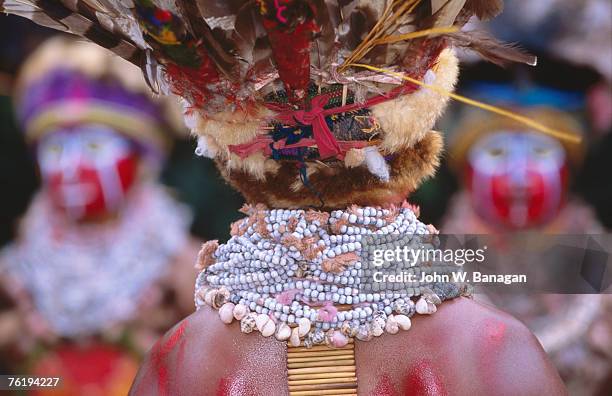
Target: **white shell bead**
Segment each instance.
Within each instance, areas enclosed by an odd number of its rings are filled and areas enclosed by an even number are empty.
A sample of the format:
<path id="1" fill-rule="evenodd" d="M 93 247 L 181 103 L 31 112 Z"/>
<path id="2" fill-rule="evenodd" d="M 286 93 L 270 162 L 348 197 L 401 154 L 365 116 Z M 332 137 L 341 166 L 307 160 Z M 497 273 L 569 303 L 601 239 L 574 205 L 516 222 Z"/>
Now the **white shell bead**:
<path id="1" fill-rule="evenodd" d="M 298 323 L 298 329 L 300 338 L 301 337 L 303 337 L 310 331 L 311 327 L 311 322 L 309 319 L 305 318 L 301 318 Z"/>
<path id="2" fill-rule="evenodd" d="M 210 306 L 212 306 L 214 295 L 216 294 L 216 290 L 212 289 L 211 289 L 205 294 L 204 299 L 205 303 Z"/>
<path id="3" fill-rule="evenodd" d="M 390 334 L 395 334 L 399 332 L 399 325 L 397 321 L 394 316 L 395 315 L 390 315 L 387 319 L 387 321 L 385 325 L 385 331 Z"/>
<path id="4" fill-rule="evenodd" d="M 242 319 L 240 324 L 241 326 L 241 331 L 244 333 L 251 333 L 253 330 L 255 326 L 255 315 L 256 314 L 250 313 Z"/>
<path id="5" fill-rule="evenodd" d="M 430 313 L 427 301 L 426 301 L 422 298 L 421 298 L 417 301 L 416 306 L 416 312 L 420 314 L 428 314 Z"/>
<path id="6" fill-rule="evenodd" d="M 259 314 L 255 319 L 256 328 L 261 332 L 262 332 L 264 327 L 270 320 L 269 316 L 264 314 Z"/>
<path id="7" fill-rule="evenodd" d="M 233 303 L 225 303 L 219 310 L 219 315 L 222 322 L 228 324 L 232 323 L 233 319 L 234 319 L 233 312 L 233 311 L 235 307 Z"/>
<path id="8" fill-rule="evenodd" d="M 292 331 L 291 329 L 288 325 L 284 323 L 280 323 L 276 332 L 276 339 L 280 341 L 285 341 L 289 339 L 291 335 Z"/>
<path id="9" fill-rule="evenodd" d="M 291 333 L 289 341 L 290 345 L 294 347 L 298 347 L 300 346 L 300 342 L 299 329 L 300 328 L 296 327 L 291 330 Z"/>
<path id="10" fill-rule="evenodd" d="M 400 329 L 405 330 L 409 330 L 411 327 L 411 321 L 409 317 L 405 315 L 394 315 L 394 319 L 397 323 L 398 324 Z"/>
<path id="11" fill-rule="evenodd" d="M 261 331 L 262 336 L 267 337 L 268 337 L 274 334 L 275 332 L 276 327 L 273 321 L 272 320 L 268 320 L 268 321 L 263 327 Z"/>
<path id="12" fill-rule="evenodd" d="M 245 317 L 248 313 L 249 312 L 246 306 L 242 304 L 238 304 L 234 307 L 233 311 L 233 315 L 236 320 L 240 320 Z"/>

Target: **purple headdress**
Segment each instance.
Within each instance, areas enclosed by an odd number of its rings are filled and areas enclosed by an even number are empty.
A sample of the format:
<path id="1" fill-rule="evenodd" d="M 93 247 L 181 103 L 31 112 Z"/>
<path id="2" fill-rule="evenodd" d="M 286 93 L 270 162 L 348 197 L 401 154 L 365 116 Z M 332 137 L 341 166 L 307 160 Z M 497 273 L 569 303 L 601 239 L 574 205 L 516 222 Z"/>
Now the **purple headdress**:
<path id="1" fill-rule="evenodd" d="M 41 47 L 25 64 L 18 83 L 16 104 L 19 120 L 24 130 L 28 142 L 34 143 L 48 133 L 60 128 L 81 123 L 93 123 L 106 125 L 129 138 L 146 152 L 158 155 L 163 154 L 169 146 L 171 126 L 164 105 L 149 94 L 148 88 L 138 69 L 133 73 L 133 66 L 122 60 L 111 55 L 91 44 L 62 39 L 52 39 Z M 75 54 L 79 54 L 79 49 L 83 50 L 79 60 L 74 59 Z"/>

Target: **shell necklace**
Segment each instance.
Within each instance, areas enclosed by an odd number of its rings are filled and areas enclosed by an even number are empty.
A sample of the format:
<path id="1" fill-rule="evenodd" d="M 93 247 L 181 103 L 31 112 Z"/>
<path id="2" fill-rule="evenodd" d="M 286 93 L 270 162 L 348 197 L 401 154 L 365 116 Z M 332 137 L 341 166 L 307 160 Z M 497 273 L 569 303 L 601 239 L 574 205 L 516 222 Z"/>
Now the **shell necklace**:
<path id="1" fill-rule="evenodd" d="M 24 291 L 32 298 L 35 310 L 44 318 L 55 334 L 67 337 L 85 336 L 97 333 L 109 327 L 131 319 L 145 300 L 146 294 L 167 271 L 173 257 L 186 245 L 191 217 L 188 209 L 174 200 L 161 186 L 148 183 L 133 191 L 118 222 L 99 224 L 73 224 L 56 217 L 46 194 L 39 194 L 28 211 L 22 223 L 20 238 L 1 252 L 2 265 L 0 271 L 13 281 L 8 282 L 19 296 L 19 289 Z"/>
<path id="2" fill-rule="evenodd" d="M 266 209 L 263 205 L 246 206 L 241 210 L 249 216 L 232 224 L 231 239 L 220 247 L 216 241 L 206 242 L 199 254 L 197 264 L 202 270 L 197 278 L 195 300 L 197 309 L 206 304 L 218 310 L 221 320 L 228 324 L 235 320 L 240 321 L 241 332 L 248 333 L 256 330 L 266 337 L 273 336 L 293 347 L 311 348 L 320 345 L 335 348 L 344 348 L 355 338 L 361 341 L 367 341 L 384 333 L 396 334 L 411 327 L 410 317 L 416 314 L 432 314 L 441 302 L 461 295 L 465 290 L 460 285 L 450 282 L 416 283 L 404 288 L 378 289 L 375 284 L 368 290 L 364 287 L 371 272 L 363 259 L 376 248 L 392 249 L 399 236 L 413 248 L 434 240 L 438 230 L 417 220 L 418 210 L 405 202 L 401 207 L 363 207 L 353 206 L 345 210 L 322 212 L 311 210 Z M 458 268 L 452 265 L 420 261 L 411 266 L 411 270 L 419 279 L 421 272 L 447 273 Z"/>

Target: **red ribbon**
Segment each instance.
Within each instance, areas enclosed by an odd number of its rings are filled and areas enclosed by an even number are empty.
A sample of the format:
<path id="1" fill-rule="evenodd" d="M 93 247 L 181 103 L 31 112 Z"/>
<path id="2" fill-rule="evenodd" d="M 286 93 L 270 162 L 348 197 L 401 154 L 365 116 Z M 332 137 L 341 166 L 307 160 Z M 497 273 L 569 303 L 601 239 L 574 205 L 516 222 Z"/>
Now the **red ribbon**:
<path id="1" fill-rule="evenodd" d="M 229 145 L 228 147 L 230 152 L 236 154 L 243 159 L 247 157 L 256 152 L 263 151 L 267 155 L 269 155 L 270 147 L 269 149 L 269 144 L 273 141 L 271 137 L 267 135 L 257 135 L 254 139 L 247 143 L 240 144 L 236 145 Z"/>
<path id="2" fill-rule="evenodd" d="M 311 109 L 307 111 L 305 110 L 295 110 L 285 111 L 274 117 L 284 124 L 293 126 L 304 125 L 312 127 L 313 137 L 315 139 L 321 159 L 337 156 L 340 152 L 340 148 L 336 140 L 328 126 L 325 117 L 328 115 L 336 113 L 338 109 L 325 110 L 324 107 L 329 101 L 329 95 L 320 95 L 311 100 Z"/>
<path id="3" fill-rule="evenodd" d="M 310 110 L 297 110 L 282 108 L 272 104 L 268 105 L 269 109 L 280 111 L 280 113 L 274 118 L 286 125 L 295 126 L 304 125 L 312 127 L 313 136 L 317 145 L 321 159 L 325 159 L 331 157 L 336 157 L 341 154 L 340 148 L 326 121 L 325 117 L 332 115 L 346 112 L 370 106 L 390 99 L 390 97 L 381 95 L 373 98 L 363 103 L 347 105 L 328 109 L 323 109 L 329 102 L 330 94 L 323 94 L 313 98 L 310 103 Z"/>
<path id="4" fill-rule="evenodd" d="M 236 145 L 230 145 L 228 150 L 243 159 L 257 152 L 263 152 L 266 156 L 270 156 L 272 152 L 271 144 L 273 144 L 275 149 L 279 150 L 303 147 L 308 147 L 316 144 L 316 140 L 308 138 L 302 139 L 298 142 L 293 144 L 286 144 L 286 140 L 274 142 L 272 138 L 268 135 L 259 135 L 254 139 L 247 143 Z M 369 142 L 365 141 L 337 141 L 340 152 L 337 156 L 339 159 L 343 159 L 346 152 L 351 149 L 355 148 L 358 149 L 363 148 L 369 145 Z"/>
<path id="5" fill-rule="evenodd" d="M 363 103 L 358 103 L 327 109 L 323 107 L 329 103 L 330 95 L 326 94 L 319 95 L 313 98 L 310 103 L 310 110 L 296 110 L 274 103 L 267 104 L 268 108 L 279 113 L 273 118 L 286 125 L 293 126 L 305 125 L 312 127 L 314 141 L 318 148 L 321 159 L 332 157 L 343 158 L 345 152 L 352 148 L 359 148 L 367 146 L 367 142 L 360 143 L 356 142 L 337 142 L 324 117 L 369 107 L 414 91 L 418 86 L 408 84 L 394 89 L 385 95 L 376 96 Z M 262 151 L 268 155 L 271 151 L 268 145 L 272 142 L 272 138 L 266 135 L 258 135 L 255 139 L 247 143 L 229 146 L 229 151 L 245 158 L 255 152 Z M 310 139 L 303 139 L 298 143 L 284 146 L 284 148 L 302 147 L 311 145 Z"/>

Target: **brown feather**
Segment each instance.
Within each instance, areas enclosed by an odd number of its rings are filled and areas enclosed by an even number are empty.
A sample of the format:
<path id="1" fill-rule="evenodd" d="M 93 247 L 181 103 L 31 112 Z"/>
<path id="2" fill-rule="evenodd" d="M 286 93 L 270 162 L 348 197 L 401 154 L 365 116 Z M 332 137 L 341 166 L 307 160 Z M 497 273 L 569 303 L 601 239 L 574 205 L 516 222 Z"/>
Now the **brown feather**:
<path id="1" fill-rule="evenodd" d="M 365 37 L 377 22 L 377 13 L 367 6 L 355 7 L 348 15 L 344 13 L 344 19 L 343 28 L 341 28 L 338 37 L 340 42 L 345 49 L 353 50 L 362 42 Z"/>
<path id="2" fill-rule="evenodd" d="M 222 17 L 237 14 L 241 7 L 250 2 L 247 0 L 195 0 L 188 0 L 188 2 L 199 8 L 201 15 L 207 18 L 212 17 Z"/>
<path id="3" fill-rule="evenodd" d="M 321 31 L 315 36 L 313 47 L 317 56 L 313 60 L 317 67 L 322 68 L 328 67 L 333 60 L 331 56 L 334 52 L 335 48 L 336 28 L 341 20 L 341 14 L 336 0 L 314 0 L 312 3 L 315 10 L 317 23 Z"/>
<path id="4" fill-rule="evenodd" d="M 482 31 L 471 31 L 467 32 L 459 32 L 448 35 L 455 45 L 461 47 L 477 52 L 486 60 L 501 66 L 504 66 L 511 62 L 516 62 L 523 63 L 534 66 L 537 64 L 537 57 L 530 54 L 519 48 L 515 45 L 501 42 L 496 39 L 487 33 Z"/>
<path id="5" fill-rule="evenodd" d="M 503 0 L 467 0 L 465 5 L 465 9 L 475 15 L 481 20 L 488 20 L 493 18 L 502 12 L 504 7 Z"/>
<path id="6" fill-rule="evenodd" d="M 446 27 L 454 25 L 457 18 L 464 6 L 467 0 L 448 0 L 433 16 L 435 23 L 431 26 L 438 27 Z"/>
<path id="7" fill-rule="evenodd" d="M 265 30 L 262 26 L 258 18 L 258 13 L 251 7 L 243 7 L 236 16 L 234 30 L 232 33 L 232 39 L 235 43 L 237 48 L 238 56 L 249 64 L 254 62 L 254 53 L 257 40 L 266 36 Z"/>
<path id="8" fill-rule="evenodd" d="M 194 36 L 202 40 L 203 45 L 206 49 L 209 56 L 213 61 L 219 70 L 231 80 L 235 80 L 238 67 L 237 59 L 233 57 L 223 44 L 228 45 L 228 41 L 221 43 L 218 36 L 217 38 L 212 30 L 200 14 L 197 6 L 194 2 L 187 0 L 176 0 L 176 4 L 188 28 Z"/>
<path id="9" fill-rule="evenodd" d="M 0 5 L 4 11 L 29 18 L 38 24 L 84 37 L 97 44 L 112 51 L 117 55 L 141 67 L 144 52 L 131 41 L 120 35 L 106 29 L 97 18 L 90 19 L 80 13 L 75 12 L 65 6 L 62 2 L 49 0 L 14 0 L 12 1 L 3 1 Z"/>

